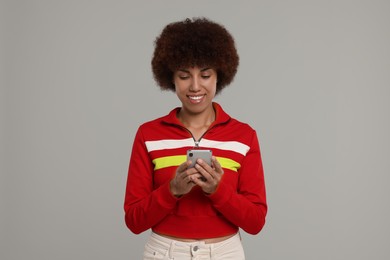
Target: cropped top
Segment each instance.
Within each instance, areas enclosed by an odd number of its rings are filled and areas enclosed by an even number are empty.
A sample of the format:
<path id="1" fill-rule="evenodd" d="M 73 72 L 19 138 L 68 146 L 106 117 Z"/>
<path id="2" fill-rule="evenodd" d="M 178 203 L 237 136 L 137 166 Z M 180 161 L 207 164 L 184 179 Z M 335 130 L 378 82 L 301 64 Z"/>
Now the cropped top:
<path id="1" fill-rule="evenodd" d="M 216 119 L 199 141 L 195 140 L 192 135 L 177 118 L 177 114 L 180 108 L 173 109 L 168 115 L 143 124 L 139 127 L 134 140 L 130 159 L 124 205 L 125 215 L 125 223 L 132 232 L 138 234 L 151 228 L 156 233 L 182 238 L 201 239 L 219 237 L 236 233 L 240 227 L 249 234 L 257 234 L 264 227 L 267 210 L 266 194 L 262 162 L 259 143 L 256 131 L 248 125 L 230 117 L 219 104 L 213 103 L 216 114 Z M 170 190 L 170 182 L 175 175 L 176 170 L 179 165 L 186 161 L 186 151 L 195 147 L 206 149 L 211 149 L 213 154 L 222 166 L 224 173 L 216 191 L 210 195 L 204 193 L 197 185 L 187 194 L 179 198 L 173 196 Z"/>

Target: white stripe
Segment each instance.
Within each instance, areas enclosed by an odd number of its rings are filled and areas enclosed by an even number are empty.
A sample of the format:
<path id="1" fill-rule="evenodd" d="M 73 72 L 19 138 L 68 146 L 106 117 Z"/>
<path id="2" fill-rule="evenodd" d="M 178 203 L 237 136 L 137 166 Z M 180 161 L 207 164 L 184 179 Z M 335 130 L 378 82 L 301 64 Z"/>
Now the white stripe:
<path id="1" fill-rule="evenodd" d="M 174 149 L 184 147 L 194 147 L 196 142 L 191 138 L 186 139 L 169 139 L 154 141 L 147 141 L 145 142 L 148 152 L 159 150 L 170 149 Z M 249 151 L 250 147 L 242 143 L 235 141 L 217 141 L 205 139 L 201 139 L 200 144 L 199 142 L 199 147 L 206 148 L 214 148 L 222 150 L 227 150 L 239 153 L 245 156 L 248 151 Z"/>
<path id="2" fill-rule="evenodd" d="M 222 150 L 227 150 L 239 153 L 245 156 L 249 150 L 251 148 L 250 147 L 240 142 L 234 141 L 217 141 L 205 139 L 201 139 L 199 146 L 203 147 L 214 148 Z"/>
<path id="3" fill-rule="evenodd" d="M 189 139 L 169 139 L 154 141 L 147 141 L 145 142 L 148 152 L 159 150 L 170 149 L 174 149 L 188 146 L 191 147 L 195 146 L 194 140 L 191 138 L 187 138 Z"/>

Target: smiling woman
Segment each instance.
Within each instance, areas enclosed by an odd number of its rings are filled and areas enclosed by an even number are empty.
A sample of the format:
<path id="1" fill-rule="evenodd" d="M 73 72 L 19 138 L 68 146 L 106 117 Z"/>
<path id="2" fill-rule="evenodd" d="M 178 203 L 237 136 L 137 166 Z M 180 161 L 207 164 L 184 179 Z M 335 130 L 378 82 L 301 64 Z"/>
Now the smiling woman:
<path id="1" fill-rule="evenodd" d="M 267 208 L 264 178 L 260 149 L 256 131 L 248 125 L 230 117 L 213 99 L 223 88 L 232 82 L 237 70 L 239 60 L 233 38 L 223 26 L 204 18 L 173 23 L 166 26 L 157 39 L 152 64 L 153 76 L 162 89 L 174 91 L 182 105 L 174 109 L 167 115 L 141 125 L 135 137 L 130 161 L 124 207 L 126 224 L 131 231 L 137 234 L 152 228 L 152 233 L 145 247 L 143 259 L 191 259 L 199 257 L 203 259 L 246 259 L 239 233 L 239 227 L 251 234 L 257 234 L 264 227 Z M 196 160 L 194 167 L 189 167 L 193 162 L 186 160 L 186 152 L 191 149 L 205 149 L 212 150 L 211 165 L 200 159 Z"/>

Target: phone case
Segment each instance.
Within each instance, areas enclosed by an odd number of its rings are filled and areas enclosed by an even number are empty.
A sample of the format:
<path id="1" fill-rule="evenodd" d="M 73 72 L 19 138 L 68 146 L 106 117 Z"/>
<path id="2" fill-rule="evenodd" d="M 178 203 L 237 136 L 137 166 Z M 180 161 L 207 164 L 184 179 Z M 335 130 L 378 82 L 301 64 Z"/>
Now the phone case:
<path id="1" fill-rule="evenodd" d="M 192 163 L 189 167 L 190 168 L 194 167 L 198 158 L 202 159 L 204 161 L 208 164 L 211 165 L 211 163 L 212 151 L 210 150 L 192 149 L 187 151 L 187 161 L 191 159 Z"/>

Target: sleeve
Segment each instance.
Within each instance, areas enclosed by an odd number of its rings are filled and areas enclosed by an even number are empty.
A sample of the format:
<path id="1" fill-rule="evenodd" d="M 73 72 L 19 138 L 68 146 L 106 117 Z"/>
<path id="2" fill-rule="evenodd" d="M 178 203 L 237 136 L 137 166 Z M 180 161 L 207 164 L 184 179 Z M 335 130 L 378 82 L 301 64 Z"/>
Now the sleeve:
<path id="1" fill-rule="evenodd" d="M 249 151 L 248 151 L 239 170 L 239 180 L 237 190 L 234 190 L 230 185 L 223 181 L 223 177 L 218 187 L 217 191 L 209 196 L 215 208 L 228 220 L 248 233 L 253 235 L 259 233 L 265 224 L 265 219 L 267 211 L 266 193 L 263 169 L 259 143 L 256 132 L 253 131 L 252 139 Z"/>
<path id="2" fill-rule="evenodd" d="M 125 197 L 124 205 L 125 215 L 125 222 L 127 226 L 133 233 L 138 234 L 145 231 L 158 223 L 173 210 L 178 199 L 170 193 L 170 181 L 154 190 L 153 189 L 153 163 L 152 163 L 146 148 L 145 142 L 140 128 L 138 130 L 134 140 L 129 166 Z"/>

